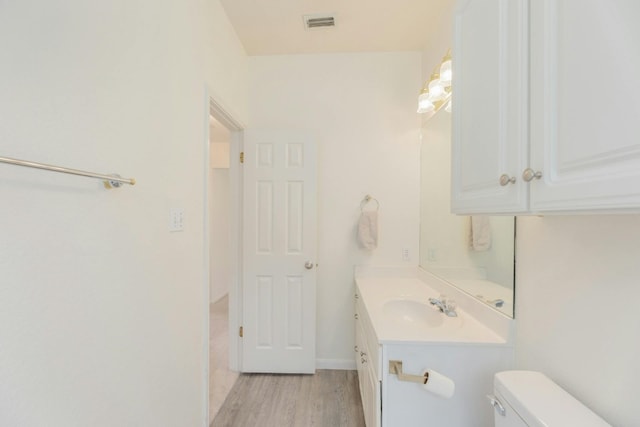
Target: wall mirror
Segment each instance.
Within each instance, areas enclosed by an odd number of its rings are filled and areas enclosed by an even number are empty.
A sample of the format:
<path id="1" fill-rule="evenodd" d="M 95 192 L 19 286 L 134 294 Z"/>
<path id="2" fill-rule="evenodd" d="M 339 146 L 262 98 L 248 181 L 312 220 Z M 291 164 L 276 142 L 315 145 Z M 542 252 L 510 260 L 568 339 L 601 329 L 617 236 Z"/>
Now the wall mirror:
<path id="1" fill-rule="evenodd" d="M 486 304 L 510 317 L 514 315 L 514 271 L 515 217 L 509 216 L 473 217 L 473 231 L 470 216 L 459 216 L 450 213 L 451 139 L 451 114 L 441 109 L 437 114 L 422 125 L 421 166 L 420 260 L 420 267 L 436 275 Z"/>

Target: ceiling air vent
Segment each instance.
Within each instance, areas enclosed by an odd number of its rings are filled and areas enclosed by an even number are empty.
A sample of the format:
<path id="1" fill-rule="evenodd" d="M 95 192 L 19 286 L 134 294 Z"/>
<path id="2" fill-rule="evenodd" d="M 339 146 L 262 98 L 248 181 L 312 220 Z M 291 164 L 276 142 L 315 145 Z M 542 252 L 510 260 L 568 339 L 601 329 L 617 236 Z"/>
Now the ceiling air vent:
<path id="1" fill-rule="evenodd" d="M 313 29 L 327 27 L 335 27 L 335 17 L 332 15 L 304 15 L 303 18 L 306 29 Z"/>

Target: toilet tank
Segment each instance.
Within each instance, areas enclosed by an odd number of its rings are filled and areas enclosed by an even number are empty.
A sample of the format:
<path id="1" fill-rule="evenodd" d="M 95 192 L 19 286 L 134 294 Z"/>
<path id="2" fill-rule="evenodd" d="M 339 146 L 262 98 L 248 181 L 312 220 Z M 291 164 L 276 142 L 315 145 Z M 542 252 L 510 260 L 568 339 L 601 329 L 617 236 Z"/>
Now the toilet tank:
<path id="1" fill-rule="evenodd" d="M 506 371 L 497 373 L 494 377 L 494 406 L 496 410 L 494 415 L 495 427 L 612 427 L 572 396 L 540 372 L 528 371 Z"/>

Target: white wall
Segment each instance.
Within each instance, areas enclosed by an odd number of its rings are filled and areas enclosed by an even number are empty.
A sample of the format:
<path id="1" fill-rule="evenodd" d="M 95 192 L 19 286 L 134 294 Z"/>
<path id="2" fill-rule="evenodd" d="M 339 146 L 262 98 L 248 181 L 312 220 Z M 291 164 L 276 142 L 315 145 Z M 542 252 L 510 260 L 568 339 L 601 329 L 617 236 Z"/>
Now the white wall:
<path id="1" fill-rule="evenodd" d="M 203 1 L 116 0 L 107 2 L 68 0 L 54 1 L 0 1 L 0 154 L 89 170 L 116 172 L 137 178 L 136 186 L 106 192 L 99 181 L 0 164 L 0 274 L 0 425 L 22 426 L 205 425 L 206 415 L 204 397 L 205 292 L 203 255 L 204 143 L 208 116 L 204 93 L 205 81 L 221 94 L 227 86 L 224 76 L 205 78 L 204 57 L 213 64 L 215 51 L 205 51 L 203 38 L 211 21 L 224 20 L 223 16 L 208 16 Z M 167 229 L 169 207 L 182 207 L 186 215 L 185 232 L 169 233 Z M 225 100 L 241 112 L 247 101 L 231 90 L 225 93 Z M 229 66 L 242 75 L 242 51 L 232 49 L 240 59 Z"/>
<path id="2" fill-rule="evenodd" d="M 640 299 L 640 215 L 613 215 L 609 216 L 518 217 L 516 300 L 516 316 L 518 323 L 516 352 L 518 369 L 541 370 L 613 425 L 621 427 L 640 426 L 640 413 L 638 409 L 637 386 L 640 381 L 640 311 L 637 306 Z"/>
<path id="3" fill-rule="evenodd" d="M 312 131 L 318 138 L 318 208 L 319 219 L 317 309 L 317 355 L 320 366 L 352 366 L 353 362 L 353 266 L 357 264 L 402 264 L 402 248 L 408 248 L 412 258 L 410 264 L 416 265 L 418 257 L 419 175 L 419 156 L 418 121 L 415 111 L 420 82 L 420 55 L 416 53 L 383 53 L 379 54 L 346 54 L 250 57 L 250 90 L 251 95 L 250 114 L 251 127 L 258 129 L 302 129 Z M 355 230 L 360 210 L 360 202 L 366 194 L 372 194 L 380 203 L 380 245 L 372 255 L 357 248 Z"/>
<path id="4" fill-rule="evenodd" d="M 205 54 L 203 58 L 210 89 L 217 103 L 239 123 L 246 124 L 248 116 L 247 90 L 248 68 L 246 53 L 225 13 L 219 0 L 199 0 L 205 2 L 205 22 L 202 38 L 205 43 Z M 214 55 L 208 54 L 214 51 Z"/>
<path id="5" fill-rule="evenodd" d="M 436 27 L 431 38 L 425 41 L 425 48 L 422 52 L 422 81 L 428 81 L 435 66 L 440 64 L 442 58 L 446 53 L 448 49 L 452 48 L 453 42 L 453 16 L 455 0 L 446 0 L 447 6 L 442 8 L 440 15 L 431 17 L 430 24 Z"/>

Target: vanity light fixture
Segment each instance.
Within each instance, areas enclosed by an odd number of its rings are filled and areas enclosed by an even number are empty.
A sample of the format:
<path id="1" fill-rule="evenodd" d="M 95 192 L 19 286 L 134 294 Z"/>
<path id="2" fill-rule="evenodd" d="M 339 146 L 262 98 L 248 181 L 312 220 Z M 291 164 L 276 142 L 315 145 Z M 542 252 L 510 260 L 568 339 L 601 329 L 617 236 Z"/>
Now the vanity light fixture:
<path id="1" fill-rule="evenodd" d="M 449 50 L 443 58 L 440 64 L 435 67 L 428 82 L 426 82 L 421 91 L 418 100 L 418 108 L 417 112 L 421 114 L 428 114 L 429 118 L 445 105 L 447 106 L 446 111 L 450 112 L 451 83 L 452 79 L 451 60 L 451 51 Z"/>
<path id="2" fill-rule="evenodd" d="M 422 114 L 426 113 L 430 113 L 435 111 L 435 107 L 433 103 L 429 98 L 429 93 L 427 89 L 423 89 L 418 99 L 418 110 L 417 112 Z"/>
<path id="3" fill-rule="evenodd" d="M 444 57 L 443 57 L 439 72 L 440 78 L 440 82 L 446 87 L 451 87 L 452 75 L 451 50 L 450 49 Z"/>
<path id="4" fill-rule="evenodd" d="M 436 71 L 434 70 L 429 81 L 428 86 L 428 92 L 430 97 L 432 101 L 439 101 L 443 100 L 446 96 L 445 87 L 441 81 L 440 82 L 440 77 L 439 70 Z"/>

